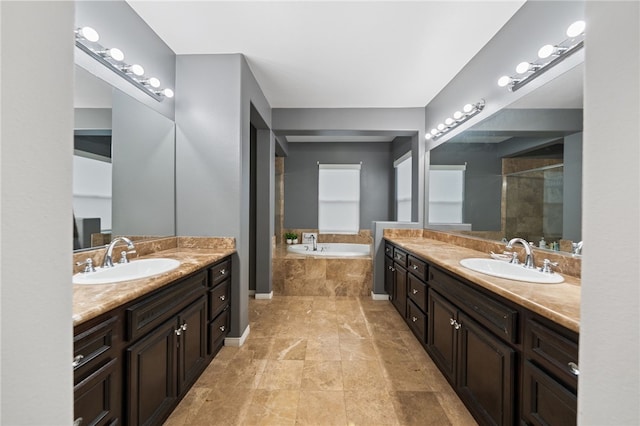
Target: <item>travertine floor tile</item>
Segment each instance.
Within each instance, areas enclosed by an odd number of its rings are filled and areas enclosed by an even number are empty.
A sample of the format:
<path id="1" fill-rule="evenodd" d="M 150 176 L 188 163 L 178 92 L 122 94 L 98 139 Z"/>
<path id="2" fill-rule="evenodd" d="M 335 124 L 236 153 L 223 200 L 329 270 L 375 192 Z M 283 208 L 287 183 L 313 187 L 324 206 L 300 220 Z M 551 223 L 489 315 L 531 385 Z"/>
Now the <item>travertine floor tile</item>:
<path id="1" fill-rule="evenodd" d="M 300 394 L 296 421 L 296 425 L 308 425 L 312 426 L 325 425 L 338 425 L 343 426 L 347 424 L 345 403 L 343 391 L 324 391 L 302 390 Z"/>
<path id="2" fill-rule="evenodd" d="M 295 425 L 299 398 L 300 394 L 297 390 L 263 390 L 259 389 L 254 392 L 253 397 L 246 416 L 243 422 L 244 425 Z"/>
<path id="3" fill-rule="evenodd" d="M 340 349 L 342 360 L 378 360 L 377 354 L 371 339 L 340 339 Z"/>
<path id="4" fill-rule="evenodd" d="M 334 336 L 311 338 L 307 340 L 307 344 L 305 360 L 335 360 L 339 361 L 342 359 L 340 350 L 339 339 L 337 335 Z"/>
<path id="5" fill-rule="evenodd" d="M 385 389 L 385 379 L 378 360 L 362 361 L 353 361 L 345 360 L 341 362 L 344 388 L 346 390 L 361 390 L 374 388 L 379 389 Z"/>
<path id="6" fill-rule="evenodd" d="M 391 392 L 392 399 L 400 424 L 410 426 L 441 426 L 452 425 L 441 406 L 435 394 L 431 392 L 399 391 Z"/>
<path id="7" fill-rule="evenodd" d="M 398 425 L 400 424 L 396 415 L 391 395 L 385 389 L 367 389 L 365 390 L 353 390 L 345 391 L 345 401 L 347 417 L 347 421 L 349 425 L 376 425 L 380 426 L 387 425 Z"/>
<path id="8" fill-rule="evenodd" d="M 295 390 L 300 389 L 304 362 L 299 360 L 269 360 L 267 364 L 259 384 L 257 388 L 271 390 L 282 389 Z"/>
<path id="9" fill-rule="evenodd" d="M 307 360 L 304 364 L 302 379 L 301 389 L 306 390 L 343 390 L 343 386 L 342 365 L 340 361 L 319 361 Z"/>

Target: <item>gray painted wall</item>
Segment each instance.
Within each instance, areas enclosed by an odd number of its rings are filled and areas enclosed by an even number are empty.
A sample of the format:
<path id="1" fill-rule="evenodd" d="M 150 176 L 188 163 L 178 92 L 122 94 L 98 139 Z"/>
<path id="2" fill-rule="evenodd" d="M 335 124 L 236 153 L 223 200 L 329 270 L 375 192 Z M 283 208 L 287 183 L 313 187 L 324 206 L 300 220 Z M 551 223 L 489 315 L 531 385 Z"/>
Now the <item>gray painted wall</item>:
<path id="1" fill-rule="evenodd" d="M 143 19 L 135 13 L 131 7 L 124 1 L 75 1 L 75 27 L 89 26 L 95 29 L 100 35 L 100 45 L 107 47 L 117 47 L 125 53 L 125 62 L 129 64 L 137 63 L 143 66 L 145 70 L 145 76 L 158 78 L 161 82 L 161 88 L 169 87 L 175 90 L 175 99 L 165 99 L 160 103 L 112 71 L 97 62 L 79 49 L 75 47 L 75 59 L 76 63 L 107 82 L 169 118 L 174 120 L 174 100 L 180 96 L 175 88 L 176 54 L 147 25 Z"/>
<path id="2" fill-rule="evenodd" d="M 89 129 L 111 129 L 112 125 L 112 113 L 111 108 L 74 108 L 74 129 L 82 130 Z"/>
<path id="3" fill-rule="evenodd" d="M 362 163 L 361 169 L 360 216 L 360 229 L 371 229 L 371 221 L 389 221 L 393 214 L 392 185 L 393 175 L 391 143 L 386 142 L 370 143 L 349 142 L 345 143 L 289 143 L 289 155 L 285 159 L 284 194 L 285 209 L 284 228 L 318 228 L 318 163 Z"/>
<path id="4" fill-rule="evenodd" d="M 501 230 L 501 209 L 502 169 L 501 158 L 497 153 L 497 144 L 469 143 L 446 143 L 430 151 L 430 165 L 460 165 L 467 164 L 465 176 L 464 211 L 463 222 L 472 224 L 472 229 L 488 231 Z"/>
<path id="5" fill-rule="evenodd" d="M 563 238 L 578 242 L 582 240 L 582 188 L 583 134 L 581 132 L 564 138 L 564 146 L 563 207 Z"/>
<path id="6" fill-rule="evenodd" d="M 175 235 L 175 148 L 174 144 L 175 128 L 173 121 L 118 90 L 114 90 L 112 116 L 112 231 L 114 235 L 137 235 L 160 236 Z"/>

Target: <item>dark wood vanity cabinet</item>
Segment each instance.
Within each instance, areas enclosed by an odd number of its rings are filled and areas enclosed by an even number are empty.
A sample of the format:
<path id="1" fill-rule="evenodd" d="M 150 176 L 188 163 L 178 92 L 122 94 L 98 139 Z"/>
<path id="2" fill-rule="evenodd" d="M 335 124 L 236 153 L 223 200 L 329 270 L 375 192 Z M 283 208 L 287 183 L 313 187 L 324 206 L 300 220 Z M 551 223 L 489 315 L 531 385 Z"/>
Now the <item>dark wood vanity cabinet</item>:
<path id="1" fill-rule="evenodd" d="M 168 416 L 223 345 L 229 326 L 229 310 L 231 258 L 226 258 L 211 267 L 143 296 L 110 312 L 76 327 L 74 341 L 74 381 L 75 417 L 80 425 L 150 425 L 161 424 Z"/>
<path id="2" fill-rule="evenodd" d="M 385 254 L 391 253 L 391 258 L 385 261 L 386 272 L 385 275 L 385 290 L 386 288 L 391 301 L 402 317 L 406 319 L 407 313 L 407 270 L 405 269 L 407 264 L 407 253 L 387 243 L 385 247 Z M 389 251 L 386 250 L 387 246 L 391 247 Z"/>

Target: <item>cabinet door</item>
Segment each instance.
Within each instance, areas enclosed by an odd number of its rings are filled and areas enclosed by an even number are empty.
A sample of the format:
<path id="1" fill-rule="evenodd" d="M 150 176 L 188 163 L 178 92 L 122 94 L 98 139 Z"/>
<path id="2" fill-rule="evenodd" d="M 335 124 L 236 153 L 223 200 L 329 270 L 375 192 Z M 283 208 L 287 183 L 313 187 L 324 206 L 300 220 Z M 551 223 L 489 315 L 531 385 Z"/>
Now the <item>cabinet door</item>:
<path id="1" fill-rule="evenodd" d="M 117 415 L 114 411 L 114 408 L 119 407 L 118 401 L 121 391 L 117 388 L 120 383 L 118 379 L 117 358 L 110 361 L 95 371 L 83 380 L 74 386 L 74 414 L 75 424 L 82 425 L 93 425 L 100 426 L 110 424 L 118 419 Z"/>
<path id="2" fill-rule="evenodd" d="M 554 426 L 575 425 L 577 421 L 577 399 L 576 395 L 529 361 L 525 361 L 523 370 L 522 401 L 522 413 L 523 423 L 531 425 L 549 425 Z"/>
<path id="3" fill-rule="evenodd" d="M 159 424 L 166 416 L 177 400 L 176 367 L 176 343 L 178 324 L 174 318 L 159 327 L 144 338 L 126 350 L 127 363 L 129 370 L 127 375 L 128 385 L 128 425 L 144 425 Z"/>
<path id="4" fill-rule="evenodd" d="M 453 382 L 456 364 L 456 330 L 454 326 L 457 318 L 457 310 L 455 306 L 450 303 L 436 292 L 430 289 L 428 299 L 428 311 L 429 313 L 427 339 L 427 346 L 433 359 L 450 382 Z"/>
<path id="5" fill-rule="evenodd" d="M 393 261 L 389 258 L 385 256 L 385 275 L 384 288 L 386 292 L 389 296 L 390 300 L 393 300 L 394 292 L 394 276 L 395 276 L 394 272 Z"/>
<path id="6" fill-rule="evenodd" d="M 203 296 L 179 314 L 179 325 L 181 329 L 181 334 L 178 340 L 179 353 L 178 358 L 178 393 L 182 393 L 199 375 L 205 366 L 206 356 L 206 336 L 207 310 L 206 297 Z"/>
<path id="7" fill-rule="evenodd" d="M 460 395 L 477 417 L 482 418 L 487 424 L 502 425 L 509 425 L 513 424 L 515 397 L 515 351 L 499 340 L 492 334 L 463 313 L 459 313 L 458 322 L 461 327 L 457 330 L 458 338 L 458 353 L 457 386 Z"/>
<path id="8" fill-rule="evenodd" d="M 403 318 L 406 318 L 407 290 L 407 271 L 396 263 L 394 266 L 395 271 L 394 272 L 395 293 L 392 301 L 394 305 Z"/>

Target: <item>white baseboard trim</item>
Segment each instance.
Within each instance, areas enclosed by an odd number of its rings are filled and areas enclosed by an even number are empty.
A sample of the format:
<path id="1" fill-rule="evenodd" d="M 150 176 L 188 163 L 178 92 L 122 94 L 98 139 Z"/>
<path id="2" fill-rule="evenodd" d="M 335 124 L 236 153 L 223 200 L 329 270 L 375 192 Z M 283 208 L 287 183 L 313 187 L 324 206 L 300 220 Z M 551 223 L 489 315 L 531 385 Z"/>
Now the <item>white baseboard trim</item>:
<path id="1" fill-rule="evenodd" d="M 273 298 L 273 291 L 269 292 L 271 293 L 255 293 L 255 299 L 262 299 L 269 300 Z"/>
<path id="2" fill-rule="evenodd" d="M 238 337 L 226 337 L 224 341 L 224 346 L 240 347 L 244 344 L 247 338 L 250 333 L 250 327 L 248 324 L 247 326 L 243 333 L 241 337 L 237 338 Z"/>
<path id="3" fill-rule="evenodd" d="M 386 294 L 380 294 L 374 293 L 372 290 L 371 295 L 372 300 L 381 300 L 379 301 L 385 300 L 389 300 L 389 296 Z"/>
<path id="4" fill-rule="evenodd" d="M 256 292 L 255 290 L 249 290 L 249 296 L 254 296 Z"/>

